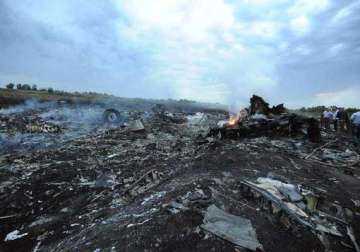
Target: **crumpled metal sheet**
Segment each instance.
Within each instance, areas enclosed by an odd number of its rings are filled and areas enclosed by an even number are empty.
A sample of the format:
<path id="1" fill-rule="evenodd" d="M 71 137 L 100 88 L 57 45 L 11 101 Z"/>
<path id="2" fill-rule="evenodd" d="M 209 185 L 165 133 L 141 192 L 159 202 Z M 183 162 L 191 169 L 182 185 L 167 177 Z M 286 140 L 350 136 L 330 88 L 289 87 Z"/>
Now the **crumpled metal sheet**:
<path id="1" fill-rule="evenodd" d="M 256 233 L 251 223 L 248 219 L 242 217 L 229 214 L 218 208 L 214 205 L 210 205 L 207 210 L 204 220 L 204 224 L 200 226 L 205 230 L 233 243 L 242 247 L 247 248 L 254 251 L 258 248 L 262 249 L 262 246 L 257 239 Z"/>
<path id="2" fill-rule="evenodd" d="M 135 121 L 131 121 L 129 125 L 130 126 L 128 126 L 131 131 L 141 131 L 145 129 L 144 125 L 143 124 L 140 120 L 133 120 Z"/>

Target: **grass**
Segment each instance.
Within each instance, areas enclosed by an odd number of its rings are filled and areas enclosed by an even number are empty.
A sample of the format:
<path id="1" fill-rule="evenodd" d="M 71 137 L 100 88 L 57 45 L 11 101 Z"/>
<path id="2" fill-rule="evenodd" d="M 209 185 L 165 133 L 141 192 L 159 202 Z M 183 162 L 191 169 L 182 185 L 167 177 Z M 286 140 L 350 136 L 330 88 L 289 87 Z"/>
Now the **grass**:
<path id="1" fill-rule="evenodd" d="M 41 102 L 54 101 L 65 101 L 71 104 L 98 104 L 119 109 L 136 110 L 145 110 L 151 108 L 156 104 L 164 104 L 169 111 L 207 112 L 227 113 L 227 107 L 220 104 L 204 103 L 186 100 L 160 99 L 131 98 L 119 97 L 105 94 L 93 93 L 82 93 L 74 92 L 74 93 L 59 91 L 55 90 L 52 94 L 47 91 L 42 91 L 10 89 L 0 88 L 0 109 L 23 103 L 27 100 L 35 99 Z"/>
<path id="2" fill-rule="evenodd" d="M 41 102 L 52 101 L 56 101 L 63 100 L 69 103 L 94 103 L 101 99 L 105 98 L 105 95 L 97 94 L 78 94 L 55 91 L 52 94 L 47 91 L 21 90 L 0 88 L 0 108 L 6 107 L 19 104 L 31 99 L 35 99 Z"/>

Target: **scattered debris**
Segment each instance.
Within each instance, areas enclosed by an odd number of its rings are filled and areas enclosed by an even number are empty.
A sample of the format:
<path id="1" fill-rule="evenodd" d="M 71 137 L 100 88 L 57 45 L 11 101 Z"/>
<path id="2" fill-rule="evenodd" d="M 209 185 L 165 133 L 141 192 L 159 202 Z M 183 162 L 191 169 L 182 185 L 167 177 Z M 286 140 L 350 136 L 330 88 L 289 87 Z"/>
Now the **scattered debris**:
<path id="1" fill-rule="evenodd" d="M 316 151 L 323 149 L 327 146 L 336 142 L 337 140 L 336 138 L 335 140 L 328 142 L 325 144 L 321 146 L 316 148 L 309 154 L 304 158 L 307 159 L 308 159 L 315 154 Z"/>
<path id="2" fill-rule="evenodd" d="M 20 231 L 19 230 L 15 230 L 7 234 L 4 241 L 7 242 L 7 241 L 11 241 L 22 238 L 23 237 L 28 235 L 28 233 L 26 233 L 20 234 Z"/>
<path id="3" fill-rule="evenodd" d="M 252 110 L 268 111 L 262 114 L 250 112 L 246 107 L 237 115 L 229 116 L 227 112 L 216 110 L 170 109 L 166 106 L 149 106 L 136 110 L 133 103 L 128 106 L 114 106 L 120 114 L 108 114 L 110 121 L 102 117 L 105 106 L 93 108 L 64 104 L 6 113 L 0 115 L 0 232 L 0 251 L 109 251 L 175 251 L 230 251 L 257 248 L 266 251 L 355 251 L 360 234 L 359 228 L 360 160 L 359 150 L 350 144 L 350 136 L 329 131 L 321 131 L 321 142 L 311 140 L 311 130 L 317 131 L 316 122 L 302 116 L 289 114 L 283 106 L 268 107 L 258 98 L 260 105 Z M 32 125 L 58 125 L 60 132 L 48 130 L 29 130 Z M 15 235 L 23 238 L 5 242 L 6 237 L 14 230 L 19 230 Z M 232 228 L 223 230 L 225 224 Z"/>
<path id="4" fill-rule="evenodd" d="M 352 227 L 348 226 L 347 227 L 347 234 L 350 238 L 355 248 L 356 252 L 360 252 L 360 248 L 358 244 L 354 235 L 354 233 Z"/>
<path id="5" fill-rule="evenodd" d="M 4 216 L 0 216 L 0 220 L 5 219 L 12 218 L 17 216 L 17 214 L 11 214 L 13 215 Z"/>
<path id="6" fill-rule="evenodd" d="M 351 227 L 350 227 L 347 219 L 343 213 L 344 211 L 342 207 L 334 203 L 325 202 L 319 203 L 318 197 L 312 192 L 307 189 L 303 189 L 301 185 L 296 186 L 276 180 L 268 178 L 258 178 L 256 183 L 249 181 L 243 181 L 242 184 L 244 186 L 243 191 L 247 196 L 256 199 L 263 197 L 265 202 L 262 201 L 262 206 L 266 208 L 269 206 L 273 214 L 278 214 L 282 212 L 289 216 L 291 219 L 295 220 L 300 224 L 317 232 L 319 238 L 325 247 L 329 247 L 326 236 L 324 238 L 324 233 L 339 237 L 345 240 L 345 234 L 347 234 L 356 248 L 356 241 L 353 235 Z M 288 228 L 292 225 L 287 221 L 284 225 Z M 348 210 L 348 216 L 352 216 L 352 212 Z M 336 209 L 335 216 L 333 210 Z M 327 210 L 332 209 L 331 213 Z M 346 243 L 346 241 L 341 242 Z"/>
<path id="7" fill-rule="evenodd" d="M 132 196 L 146 192 L 146 191 L 155 186 L 160 182 L 161 174 L 160 174 L 155 170 L 151 170 L 149 171 L 143 175 L 133 183 L 130 186 L 127 190 L 126 192 L 130 192 L 128 193 Z"/>
<path id="8" fill-rule="evenodd" d="M 204 220 L 204 224 L 200 226 L 203 228 L 203 229 L 212 233 L 239 246 L 249 249 L 253 251 L 261 249 L 262 251 L 262 246 L 259 242 L 256 236 L 256 233 L 250 221 L 250 220 L 237 216 L 229 214 L 218 208 L 214 205 L 210 205 L 207 209 Z"/>

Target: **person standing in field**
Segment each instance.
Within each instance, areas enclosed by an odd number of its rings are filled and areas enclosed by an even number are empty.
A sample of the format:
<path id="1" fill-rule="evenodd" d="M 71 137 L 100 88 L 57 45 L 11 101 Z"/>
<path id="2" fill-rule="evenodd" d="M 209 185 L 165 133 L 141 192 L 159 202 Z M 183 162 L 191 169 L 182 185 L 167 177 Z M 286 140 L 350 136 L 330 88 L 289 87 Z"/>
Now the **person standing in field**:
<path id="1" fill-rule="evenodd" d="M 325 128 L 325 129 L 329 130 L 330 129 L 330 125 L 333 119 L 333 113 L 331 111 L 325 110 L 322 115 L 322 118 L 323 124 Z"/>
<path id="2" fill-rule="evenodd" d="M 345 110 L 344 108 L 339 108 L 337 113 L 336 115 L 338 126 L 338 131 L 341 132 L 349 131 L 350 127 L 350 120 L 348 114 Z"/>

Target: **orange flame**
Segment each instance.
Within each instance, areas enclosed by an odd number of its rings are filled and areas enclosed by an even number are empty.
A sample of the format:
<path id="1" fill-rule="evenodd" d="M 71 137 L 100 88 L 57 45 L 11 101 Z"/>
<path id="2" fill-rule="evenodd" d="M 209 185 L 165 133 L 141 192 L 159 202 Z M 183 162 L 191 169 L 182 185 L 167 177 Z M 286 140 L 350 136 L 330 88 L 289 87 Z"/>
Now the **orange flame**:
<path id="1" fill-rule="evenodd" d="M 228 125 L 230 126 L 234 126 L 238 121 L 238 117 L 231 115 L 230 116 L 230 117 L 228 121 Z"/>

